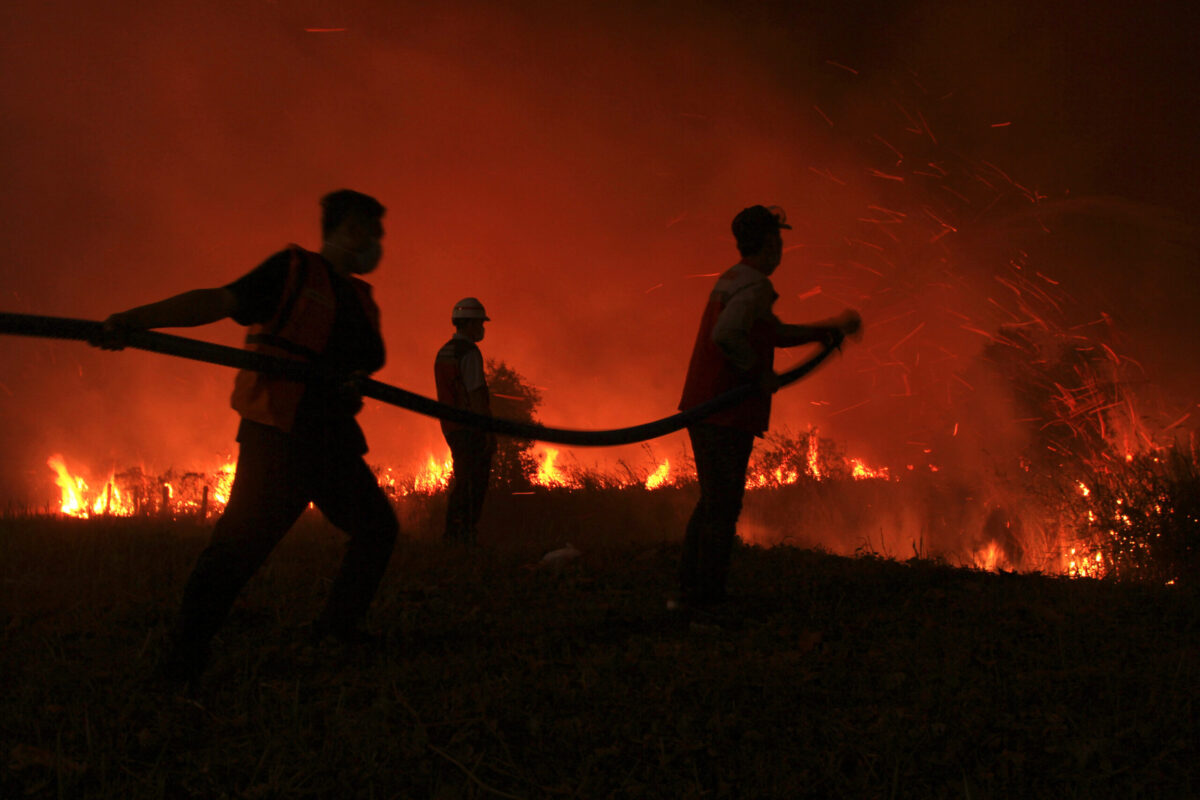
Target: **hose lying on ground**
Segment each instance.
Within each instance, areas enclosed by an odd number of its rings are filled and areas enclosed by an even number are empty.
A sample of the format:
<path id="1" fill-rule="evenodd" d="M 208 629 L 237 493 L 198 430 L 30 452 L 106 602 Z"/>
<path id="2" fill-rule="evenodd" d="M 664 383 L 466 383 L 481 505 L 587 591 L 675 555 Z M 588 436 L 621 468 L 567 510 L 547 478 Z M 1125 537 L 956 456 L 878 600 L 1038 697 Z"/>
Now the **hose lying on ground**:
<path id="1" fill-rule="evenodd" d="M 756 386 L 744 385 L 690 409 L 655 421 L 624 428 L 604 430 L 583 430 L 556 428 L 481 415 L 440 403 L 430 398 L 370 379 L 357 382 L 362 395 L 418 413 L 513 437 L 574 446 L 612 446 L 634 443 L 660 437 L 686 427 L 718 411 L 733 405 L 759 390 Z M 325 381 L 344 380 L 346 376 L 333 374 L 314 365 L 154 331 L 143 330 L 124 333 L 120 342 L 125 346 L 203 362 L 257 371 L 298 381 Z M 0 334 L 5 334 L 85 341 L 94 344 L 104 339 L 102 323 L 88 320 L 20 314 L 0 313 Z M 806 361 L 780 375 L 780 386 L 786 386 L 809 374 L 837 348 L 824 347 Z"/>

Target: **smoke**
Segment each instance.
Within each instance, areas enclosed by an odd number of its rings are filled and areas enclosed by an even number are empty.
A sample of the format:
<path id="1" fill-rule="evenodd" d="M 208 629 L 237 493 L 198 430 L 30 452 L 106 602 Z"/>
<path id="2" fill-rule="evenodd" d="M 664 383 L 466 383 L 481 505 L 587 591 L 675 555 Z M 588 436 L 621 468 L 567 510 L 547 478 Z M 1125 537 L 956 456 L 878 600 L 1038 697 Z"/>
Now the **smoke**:
<path id="1" fill-rule="evenodd" d="M 482 347 L 543 389 L 545 422 L 595 429 L 637 423 L 673 412 L 711 277 L 737 260 L 728 222 L 746 204 L 780 203 L 795 226 L 776 282 L 780 318 L 804 322 L 858 306 L 867 322 L 866 339 L 776 402 L 777 425 L 812 426 L 868 457 L 905 464 L 948 435 L 962 408 L 1006 402 L 957 383 L 987 341 L 964 325 L 992 334 L 1017 308 L 996 280 L 1016 258 L 1063 287 L 1058 325 L 1078 325 L 1108 313 L 1146 364 L 1148 383 L 1195 402 L 1194 341 L 1195 281 L 1180 282 L 1195 261 L 1194 186 L 1165 155 L 1184 140 L 1170 114 L 1142 98 L 1154 70 L 1186 67 L 1181 38 L 1164 19 L 1143 18 L 1130 28 L 1077 14 L 1073 5 L 994 4 L 970 10 L 940 2 L 813 11 L 792 3 L 522 4 L 451 3 L 424 10 L 383 2 L 37 3 L 21 0 L 0 10 L 1 228 L 7 256 L 0 295 L 7 310 L 93 318 L 192 288 L 227 284 L 291 241 L 316 247 L 318 196 L 343 185 L 377 195 L 388 208 L 384 263 L 373 277 L 390 355 L 378 379 L 432 395 L 432 356 L 450 332 L 448 309 L 462 295 L 481 297 L 493 319 Z M 85 346 L 0 338 L 0 497 L 39 498 L 53 490 L 44 458 L 54 451 L 93 467 L 211 468 L 234 451 L 229 371 L 139 353 L 101 353 Z M 435 421 L 369 403 L 362 416 L 375 463 L 408 466 L 443 448 Z M 190 334 L 237 345 L 242 330 L 226 321 Z M 684 441 L 677 435 L 654 446 L 674 454 Z M 1152 48 L 1162 59 L 1134 71 Z M 617 451 L 579 459 L 631 457 Z"/>

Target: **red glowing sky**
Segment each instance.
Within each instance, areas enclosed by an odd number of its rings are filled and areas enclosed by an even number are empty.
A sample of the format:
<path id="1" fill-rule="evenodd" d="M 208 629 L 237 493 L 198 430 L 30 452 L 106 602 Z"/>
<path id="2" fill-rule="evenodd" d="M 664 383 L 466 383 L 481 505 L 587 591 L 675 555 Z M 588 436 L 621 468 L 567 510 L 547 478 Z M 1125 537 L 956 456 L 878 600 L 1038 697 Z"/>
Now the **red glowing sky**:
<path id="1" fill-rule="evenodd" d="M 317 246 L 317 197 L 338 187 L 376 194 L 388 207 L 384 263 L 373 277 L 390 355 L 378 379 L 432 395 L 432 356 L 449 333 L 448 308 L 463 294 L 483 298 L 492 318 L 484 354 L 505 360 L 544 390 L 543 420 L 572 428 L 633 424 L 673 411 L 710 278 L 737 259 L 727 225 L 736 210 L 759 201 L 783 205 L 795 227 L 776 281 L 780 317 L 801 322 L 857 305 L 867 323 L 865 340 L 777 402 L 776 425 L 812 425 L 864 455 L 893 460 L 976 399 L 949 389 L 985 341 L 962 326 L 993 332 L 1012 307 L 995 277 L 1017 251 L 1072 298 L 1056 323 L 1082 324 L 1110 314 L 1121 346 L 1145 365 L 1149 406 L 1187 410 L 1199 402 L 1196 262 L 1195 61 L 1183 24 L 1152 11 L 1100 13 L 1095 4 L 872 3 L 809 11 L 795 3 L 519 4 L 500 11 L 487 4 L 451 3 L 420 11 L 384 2 L 17 2 L 0 10 L 0 141 L 3 310 L 91 318 L 189 289 L 229 282 L 290 241 Z M 206 469 L 234 450 L 229 371 L 138 352 L 102 353 L 79 344 L 0 338 L 0 497 L 39 497 L 50 484 L 44 458 L 54 451 L 98 469 L 134 465 Z M 407 466 L 442 447 L 435 421 L 370 403 L 362 416 L 375 463 Z M 183 333 L 235 345 L 243 332 L 226 322 Z M 952 173 L 945 181 L 914 175 L 931 161 Z M 880 208 L 906 214 L 885 234 Z M 679 436 L 653 444 L 659 454 L 679 451 Z M 584 451 L 585 462 L 615 455 Z"/>

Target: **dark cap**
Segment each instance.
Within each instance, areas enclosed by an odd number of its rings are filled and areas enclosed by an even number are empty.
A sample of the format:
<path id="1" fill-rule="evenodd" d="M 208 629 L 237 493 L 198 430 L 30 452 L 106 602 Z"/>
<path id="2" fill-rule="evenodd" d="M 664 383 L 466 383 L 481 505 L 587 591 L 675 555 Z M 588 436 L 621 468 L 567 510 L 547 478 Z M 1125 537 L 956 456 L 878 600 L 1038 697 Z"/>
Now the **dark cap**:
<path id="1" fill-rule="evenodd" d="M 740 248 L 747 244 L 753 250 L 757 250 L 765 240 L 767 234 L 776 233 L 781 229 L 791 229 L 790 225 L 786 224 L 786 215 L 781 207 L 756 205 L 744 209 L 734 217 L 731 228 Z"/>

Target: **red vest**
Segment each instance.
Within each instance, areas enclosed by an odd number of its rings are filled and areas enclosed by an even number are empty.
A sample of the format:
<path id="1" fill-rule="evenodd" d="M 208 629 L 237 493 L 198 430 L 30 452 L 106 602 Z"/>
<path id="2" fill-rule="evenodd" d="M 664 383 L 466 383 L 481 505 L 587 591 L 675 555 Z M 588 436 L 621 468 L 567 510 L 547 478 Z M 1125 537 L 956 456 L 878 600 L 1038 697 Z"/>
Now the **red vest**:
<path id="1" fill-rule="evenodd" d="M 270 322 L 249 326 L 245 349 L 287 359 L 312 362 L 323 353 L 333 328 L 337 309 L 336 296 L 326 261 L 318 254 L 290 244 L 291 261 L 280 303 Z M 236 376 L 231 405 L 243 418 L 278 428 L 286 432 L 291 431 L 306 384 L 243 369 Z M 370 284 L 351 276 L 351 281 L 373 327 L 379 332 L 379 311 L 372 298 Z"/>
<path id="2" fill-rule="evenodd" d="M 746 373 L 733 366 L 713 340 L 713 329 L 730 296 L 725 289 L 732 272 L 727 270 L 718 280 L 702 316 L 685 383 L 679 409 L 686 410 L 744 384 L 756 384 L 768 370 L 773 370 L 774 348 L 774 326 L 768 318 L 754 321 L 749 332 L 749 341 L 756 355 L 755 365 Z M 771 396 L 762 392 L 756 392 L 739 403 L 706 417 L 702 423 L 727 426 L 760 435 L 766 431 L 769 424 Z"/>
<path id="3" fill-rule="evenodd" d="M 434 368 L 438 402 L 462 409 L 469 409 L 468 392 L 460 370 L 463 357 L 473 350 L 479 350 L 475 344 L 465 339 L 453 337 L 439 351 L 435 359 Z M 440 420 L 443 433 L 447 434 L 469 427 L 447 420 Z M 486 384 L 484 384 L 485 411 L 490 404 Z"/>

